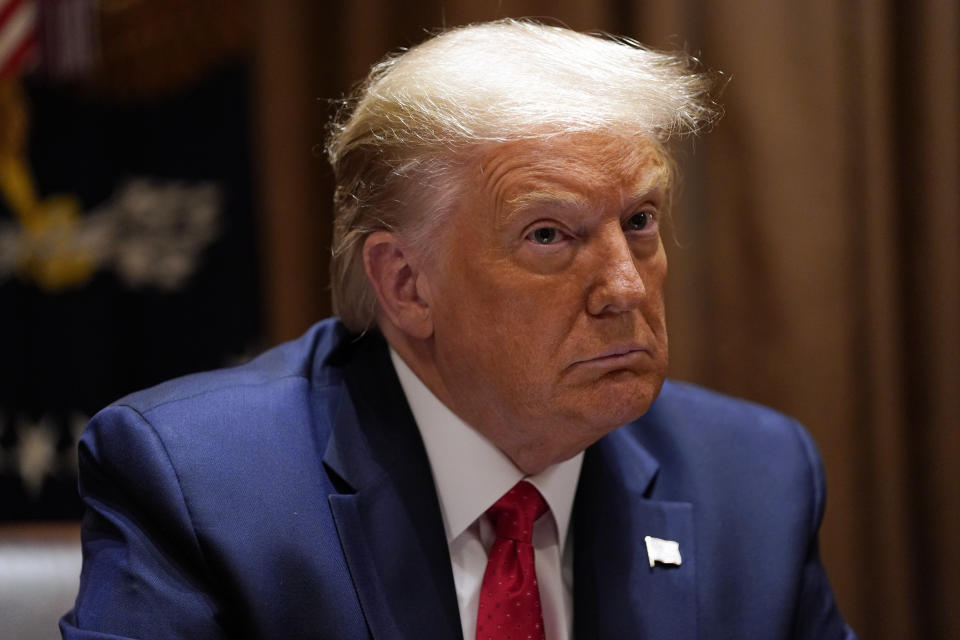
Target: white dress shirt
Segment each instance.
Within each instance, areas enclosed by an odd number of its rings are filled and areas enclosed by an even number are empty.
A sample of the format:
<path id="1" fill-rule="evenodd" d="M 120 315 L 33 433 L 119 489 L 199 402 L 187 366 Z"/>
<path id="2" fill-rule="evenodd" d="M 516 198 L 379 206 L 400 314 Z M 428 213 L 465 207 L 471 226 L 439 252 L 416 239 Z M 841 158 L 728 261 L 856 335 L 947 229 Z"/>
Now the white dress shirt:
<path id="1" fill-rule="evenodd" d="M 496 535 L 485 514 L 486 510 L 520 480 L 526 479 L 539 490 L 549 507 L 551 517 L 543 516 L 535 523 L 533 538 L 536 569 L 544 621 L 545 637 L 549 640 L 572 640 L 573 607 L 572 541 L 568 539 L 569 525 L 583 454 L 552 466 L 534 476 L 527 476 L 499 449 L 460 419 L 433 394 L 391 348 L 391 358 L 425 445 L 438 495 L 450 556 L 464 639 L 475 639 L 480 590 L 489 552 Z"/>

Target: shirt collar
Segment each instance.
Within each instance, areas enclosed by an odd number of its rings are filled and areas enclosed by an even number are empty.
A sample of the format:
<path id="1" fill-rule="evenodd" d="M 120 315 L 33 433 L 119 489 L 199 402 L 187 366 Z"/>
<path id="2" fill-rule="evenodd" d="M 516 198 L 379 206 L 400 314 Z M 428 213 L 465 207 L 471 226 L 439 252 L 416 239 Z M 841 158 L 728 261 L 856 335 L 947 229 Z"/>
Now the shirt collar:
<path id="1" fill-rule="evenodd" d="M 426 449 L 439 499 L 448 544 L 460 535 L 495 502 L 520 480 L 525 479 L 535 485 L 548 504 L 556 525 L 561 554 L 566 541 L 576 489 L 583 458 L 583 451 L 570 459 L 551 466 L 535 476 L 526 476 L 503 452 L 457 416 L 432 393 L 391 347 L 390 355 Z"/>

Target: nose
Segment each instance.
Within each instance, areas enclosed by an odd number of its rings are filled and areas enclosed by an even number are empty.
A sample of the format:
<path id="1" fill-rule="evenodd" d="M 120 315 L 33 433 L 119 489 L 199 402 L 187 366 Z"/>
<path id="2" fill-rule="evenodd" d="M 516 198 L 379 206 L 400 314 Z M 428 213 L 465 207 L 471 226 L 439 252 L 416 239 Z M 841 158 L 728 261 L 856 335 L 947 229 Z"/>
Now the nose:
<path id="1" fill-rule="evenodd" d="M 592 270 L 593 276 L 587 297 L 587 313 L 596 316 L 614 315 L 639 308 L 647 294 L 647 288 L 636 258 L 623 231 L 618 229 L 595 246 L 596 260 Z"/>

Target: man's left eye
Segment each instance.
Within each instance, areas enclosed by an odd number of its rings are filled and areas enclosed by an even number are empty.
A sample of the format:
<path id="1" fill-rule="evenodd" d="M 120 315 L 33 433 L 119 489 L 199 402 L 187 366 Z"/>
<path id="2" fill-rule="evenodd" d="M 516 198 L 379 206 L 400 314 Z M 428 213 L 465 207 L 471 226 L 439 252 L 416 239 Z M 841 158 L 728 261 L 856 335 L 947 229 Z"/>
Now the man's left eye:
<path id="1" fill-rule="evenodd" d="M 653 216 L 650 212 L 642 211 L 634 214 L 624 222 L 624 228 L 629 231 L 639 231 L 649 227 L 653 220 Z"/>

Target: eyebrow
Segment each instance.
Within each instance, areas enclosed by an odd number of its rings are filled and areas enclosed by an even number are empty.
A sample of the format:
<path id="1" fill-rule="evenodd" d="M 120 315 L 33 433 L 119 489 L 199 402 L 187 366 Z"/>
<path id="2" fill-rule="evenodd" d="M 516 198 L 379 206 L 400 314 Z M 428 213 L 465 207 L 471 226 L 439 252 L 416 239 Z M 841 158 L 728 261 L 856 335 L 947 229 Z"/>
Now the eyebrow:
<path id="1" fill-rule="evenodd" d="M 516 212 L 539 206 L 580 207 L 587 205 L 587 199 L 581 195 L 568 191 L 550 190 L 548 191 L 536 191 L 524 192 L 513 197 L 506 201 L 512 208 Z"/>
<path id="2" fill-rule="evenodd" d="M 624 197 L 622 203 L 626 205 L 635 206 L 640 204 L 652 198 L 657 197 L 662 200 L 667 191 L 667 186 L 661 181 L 658 180 L 651 183 L 646 183 L 640 186 L 631 194 Z"/>

